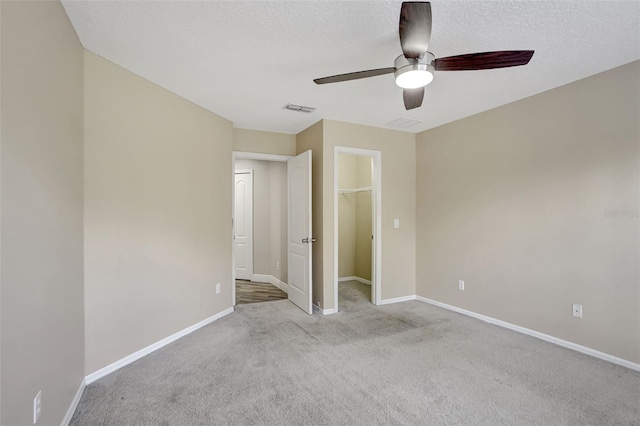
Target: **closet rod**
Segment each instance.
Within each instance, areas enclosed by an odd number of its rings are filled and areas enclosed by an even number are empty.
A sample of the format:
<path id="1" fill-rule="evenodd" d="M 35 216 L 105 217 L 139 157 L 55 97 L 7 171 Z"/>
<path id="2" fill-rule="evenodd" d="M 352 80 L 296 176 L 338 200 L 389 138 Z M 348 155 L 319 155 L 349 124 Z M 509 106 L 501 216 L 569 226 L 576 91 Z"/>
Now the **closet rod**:
<path id="1" fill-rule="evenodd" d="M 338 193 L 342 194 L 355 193 L 360 192 L 371 191 L 373 187 L 369 186 L 368 187 L 364 187 L 348 189 L 338 189 Z"/>

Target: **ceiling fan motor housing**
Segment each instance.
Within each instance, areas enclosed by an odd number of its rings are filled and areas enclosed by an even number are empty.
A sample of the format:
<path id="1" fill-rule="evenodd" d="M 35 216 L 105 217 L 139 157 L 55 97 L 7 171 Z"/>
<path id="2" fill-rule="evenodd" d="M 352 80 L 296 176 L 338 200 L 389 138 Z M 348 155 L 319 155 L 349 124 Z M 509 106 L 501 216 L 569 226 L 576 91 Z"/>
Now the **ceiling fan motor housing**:
<path id="1" fill-rule="evenodd" d="M 394 76 L 398 86 L 409 89 L 423 87 L 430 83 L 433 79 L 434 71 L 433 63 L 435 59 L 434 55 L 427 51 L 421 58 L 407 58 L 403 55 L 398 56 L 394 62 L 395 71 Z"/>

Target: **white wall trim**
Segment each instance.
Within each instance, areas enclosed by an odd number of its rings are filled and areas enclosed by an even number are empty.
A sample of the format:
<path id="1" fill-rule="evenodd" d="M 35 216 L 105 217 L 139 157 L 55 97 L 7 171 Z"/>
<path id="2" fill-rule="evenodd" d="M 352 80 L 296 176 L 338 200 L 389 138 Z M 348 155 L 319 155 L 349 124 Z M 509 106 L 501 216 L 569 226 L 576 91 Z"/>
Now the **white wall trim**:
<path id="1" fill-rule="evenodd" d="M 410 295 L 408 296 L 404 296 L 395 298 L 387 299 L 380 300 L 379 305 L 384 305 L 413 300 L 417 299 L 415 295 Z"/>
<path id="2" fill-rule="evenodd" d="M 272 277 L 271 275 L 263 274 L 255 274 L 255 272 L 252 276 L 251 281 L 255 282 L 264 283 L 271 283 Z"/>
<path id="3" fill-rule="evenodd" d="M 261 274 L 253 274 L 251 281 L 256 282 L 267 283 L 271 284 L 275 286 L 286 293 L 288 293 L 288 284 L 280 280 L 273 275 Z"/>
<path id="4" fill-rule="evenodd" d="M 270 161 L 285 162 L 294 157 L 294 156 L 283 155 L 271 154 L 255 153 L 249 152 L 233 151 L 233 158 L 236 159 L 261 160 L 266 161 Z"/>
<path id="5" fill-rule="evenodd" d="M 313 304 L 313 312 L 316 313 L 320 313 L 323 315 L 327 315 L 336 313 L 336 310 L 334 309 L 323 309 L 318 306 L 319 305 Z"/>
<path id="6" fill-rule="evenodd" d="M 235 155 L 232 151 L 232 156 L 231 161 L 233 177 L 232 182 L 232 195 L 231 202 L 232 200 L 231 235 L 231 251 L 232 255 L 231 264 L 231 272 L 232 294 L 232 306 L 236 306 L 236 268 L 235 251 L 236 247 L 235 238 L 235 175 Z"/>
<path id="7" fill-rule="evenodd" d="M 372 285 L 372 282 L 371 281 L 360 277 L 354 276 L 348 276 L 346 277 L 342 277 L 338 278 L 338 282 L 354 281 L 358 281 L 364 284 L 371 285 Z"/>
<path id="8" fill-rule="evenodd" d="M 524 334 L 567 348 L 607 361 L 629 368 L 633 370 L 640 371 L 640 364 L 635 363 L 603 352 L 571 342 L 549 335 L 487 316 L 470 311 L 440 302 L 420 296 L 415 296 L 416 300 L 436 306 L 465 315 Z"/>
<path id="9" fill-rule="evenodd" d="M 274 276 L 271 276 L 271 284 L 272 284 L 277 287 L 284 292 L 288 294 L 288 284 L 282 281 Z"/>
<path id="10" fill-rule="evenodd" d="M 216 320 L 234 312 L 234 308 L 230 307 L 217 314 L 210 317 L 182 330 L 146 347 L 131 354 L 109 365 L 86 376 L 85 378 L 86 386 L 101 378 L 139 359 L 163 347 L 184 336 L 193 332 L 202 327 L 211 323 Z"/>
<path id="11" fill-rule="evenodd" d="M 338 228 L 339 222 L 338 207 L 339 203 L 338 196 L 338 159 L 340 154 L 344 154 L 373 157 L 372 195 L 373 224 L 374 241 L 372 245 L 372 302 L 376 305 L 381 304 L 382 270 L 382 157 L 382 152 L 378 150 L 372 150 L 338 146 L 334 146 L 333 161 L 333 217 L 334 221 L 333 226 L 333 260 L 334 312 L 338 312 L 338 286 L 339 282 L 338 271 L 338 249 L 339 241 Z"/>
<path id="12" fill-rule="evenodd" d="M 86 379 L 83 378 L 77 391 L 66 413 L 66 414 L 61 423 L 61 426 L 68 426 L 76 410 L 86 386 Z"/>

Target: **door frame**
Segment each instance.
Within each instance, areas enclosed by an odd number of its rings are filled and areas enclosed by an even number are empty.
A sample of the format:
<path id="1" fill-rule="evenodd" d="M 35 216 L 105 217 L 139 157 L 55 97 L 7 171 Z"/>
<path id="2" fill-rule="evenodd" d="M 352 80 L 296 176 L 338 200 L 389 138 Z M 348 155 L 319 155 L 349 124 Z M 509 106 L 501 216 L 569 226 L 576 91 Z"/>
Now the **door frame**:
<path id="1" fill-rule="evenodd" d="M 257 160 L 279 162 L 285 162 L 295 156 L 247 152 L 232 151 L 232 174 L 235 176 L 235 161 L 237 159 Z M 235 177 L 233 178 L 232 189 L 232 201 L 233 199 L 232 207 L 231 234 L 232 256 L 231 274 L 232 282 L 232 306 L 236 306 L 236 287 L 235 283 L 236 279 L 235 274 L 235 243 L 234 239 L 235 233 Z M 287 223 L 289 219 L 287 216 Z"/>
<path id="2" fill-rule="evenodd" d="M 334 269 L 333 273 L 334 299 L 334 312 L 338 313 L 338 290 L 339 286 L 338 275 L 339 222 L 338 197 L 338 160 L 340 154 L 345 154 L 359 156 L 371 157 L 373 161 L 372 174 L 373 239 L 372 250 L 372 281 L 371 285 L 373 293 L 373 304 L 378 306 L 381 302 L 381 286 L 382 282 L 381 278 L 382 234 L 382 196 L 381 192 L 382 184 L 381 178 L 382 174 L 382 152 L 378 150 L 371 150 L 338 146 L 334 146 L 333 171 L 334 229 L 334 242 L 333 246 L 334 254 Z"/>

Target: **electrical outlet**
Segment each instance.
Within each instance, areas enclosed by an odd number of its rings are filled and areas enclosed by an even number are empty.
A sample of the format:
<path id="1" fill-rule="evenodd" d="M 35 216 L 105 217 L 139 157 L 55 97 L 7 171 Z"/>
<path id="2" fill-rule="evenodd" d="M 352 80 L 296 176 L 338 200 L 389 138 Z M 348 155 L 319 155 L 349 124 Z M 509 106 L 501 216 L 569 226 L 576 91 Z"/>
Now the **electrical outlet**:
<path id="1" fill-rule="evenodd" d="M 582 305 L 578 304 L 573 304 L 572 306 L 572 310 L 573 316 L 578 318 L 582 318 Z"/>
<path id="2" fill-rule="evenodd" d="M 218 283 L 216 285 L 216 294 L 219 294 L 221 291 L 221 285 L 222 284 Z"/>
<path id="3" fill-rule="evenodd" d="M 394 219 L 394 228 L 398 229 L 400 226 L 400 224 L 399 219 Z"/>
<path id="4" fill-rule="evenodd" d="M 39 391 L 35 397 L 33 401 L 33 424 L 36 424 L 40 416 L 41 410 L 41 399 L 42 391 Z"/>
<path id="5" fill-rule="evenodd" d="M 279 271 L 280 271 L 280 262 L 277 262 L 276 265 L 276 270 Z"/>
<path id="6" fill-rule="evenodd" d="M 459 280 L 459 287 L 458 285 L 459 290 L 463 290 L 465 289 L 464 286 L 464 282 L 463 280 Z"/>

